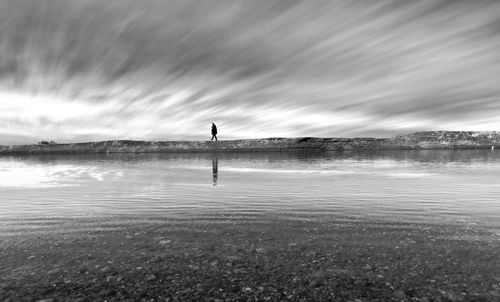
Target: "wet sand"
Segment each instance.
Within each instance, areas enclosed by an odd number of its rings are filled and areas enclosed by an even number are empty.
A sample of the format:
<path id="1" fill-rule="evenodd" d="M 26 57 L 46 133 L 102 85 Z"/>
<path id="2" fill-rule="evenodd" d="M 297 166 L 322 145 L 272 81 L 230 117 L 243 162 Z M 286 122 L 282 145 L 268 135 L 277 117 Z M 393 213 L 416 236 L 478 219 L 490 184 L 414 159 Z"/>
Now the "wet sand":
<path id="1" fill-rule="evenodd" d="M 316 221 L 264 218 L 249 222 L 238 221 L 216 222 L 157 221 L 131 226 L 118 226 L 110 221 L 102 221 L 100 229 L 84 231 L 77 229 L 85 221 L 73 221 L 73 228 L 53 225 L 53 232 L 2 234 L 0 242 L 0 301 L 252 301 L 500 301 L 500 235 L 487 229 L 457 225 L 398 223 L 334 218 Z"/>

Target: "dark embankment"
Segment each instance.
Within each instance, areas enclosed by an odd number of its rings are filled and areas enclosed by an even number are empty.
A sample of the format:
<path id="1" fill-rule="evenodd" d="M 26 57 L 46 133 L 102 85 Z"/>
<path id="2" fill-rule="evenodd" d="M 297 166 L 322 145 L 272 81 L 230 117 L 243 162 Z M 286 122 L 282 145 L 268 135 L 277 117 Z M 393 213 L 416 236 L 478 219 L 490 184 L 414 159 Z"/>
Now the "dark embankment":
<path id="1" fill-rule="evenodd" d="M 0 146 L 0 154 L 32 154 L 55 153 L 142 153 L 165 152 L 211 152 L 215 151 L 242 152 L 268 152 L 291 151 L 329 151 L 379 149 L 471 149 L 491 148 L 493 146 L 500 146 L 500 132 L 475 132 L 453 131 L 429 131 L 396 136 L 391 138 L 314 138 L 310 137 L 298 138 L 273 138 L 219 141 L 141 141 L 125 140 L 63 144 L 47 144 L 6 146 Z"/>

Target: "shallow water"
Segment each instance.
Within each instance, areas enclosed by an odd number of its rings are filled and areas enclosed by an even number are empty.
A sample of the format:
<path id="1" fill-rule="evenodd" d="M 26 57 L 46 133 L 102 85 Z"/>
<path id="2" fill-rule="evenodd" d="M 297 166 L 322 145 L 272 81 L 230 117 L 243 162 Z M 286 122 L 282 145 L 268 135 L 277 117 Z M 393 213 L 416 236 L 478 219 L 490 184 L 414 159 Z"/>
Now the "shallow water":
<path id="1" fill-rule="evenodd" d="M 19 157 L 0 157 L 0 235 L 44 232 L 89 230 L 165 221 L 238 223 L 274 219 L 314 220 L 363 221 L 429 223 L 487 228 L 500 235 L 500 153 L 488 150 L 426 150 L 422 151 L 386 151 L 309 154 L 292 153 L 214 154 L 120 154 L 98 155 L 62 155 Z"/>

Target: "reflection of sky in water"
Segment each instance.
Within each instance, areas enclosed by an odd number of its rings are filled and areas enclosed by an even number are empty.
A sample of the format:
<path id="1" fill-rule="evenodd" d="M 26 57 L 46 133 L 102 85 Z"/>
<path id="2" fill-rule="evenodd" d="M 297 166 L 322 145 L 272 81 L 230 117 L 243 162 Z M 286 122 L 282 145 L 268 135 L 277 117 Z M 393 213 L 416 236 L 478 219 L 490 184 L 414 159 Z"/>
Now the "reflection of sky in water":
<path id="1" fill-rule="evenodd" d="M 117 170 L 108 166 L 84 165 L 80 164 L 59 164 L 55 163 L 47 164 L 33 162 L 13 161 L 0 161 L 0 187 L 7 188 L 45 188 L 69 186 L 80 186 L 84 183 L 95 181 L 102 182 L 108 179 L 116 180 L 123 175 L 123 171 Z M 424 177 L 430 177 L 434 174 L 420 171 L 410 171 L 413 165 L 390 160 L 370 161 L 350 161 L 344 160 L 331 163 L 320 163 L 313 165 L 304 165 L 298 169 L 282 163 L 276 163 L 272 165 L 260 165 L 253 162 L 230 161 L 224 164 L 220 171 L 226 172 L 248 174 L 260 173 L 271 174 L 317 174 L 348 175 L 377 174 L 378 176 L 415 178 Z M 168 165 L 168 170 L 195 170 L 202 171 L 207 169 L 206 163 L 194 165 L 186 162 L 180 164 Z M 407 169 L 403 172 L 394 172 L 401 169 Z M 205 185 L 189 183 L 183 185 Z M 183 183 L 176 183 L 182 186 Z"/>
<path id="2" fill-rule="evenodd" d="M 288 219 L 319 219 L 337 217 L 344 219 L 369 219 L 434 223 L 473 223 L 500 229 L 498 218 L 500 214 L 500 159 L 493 151 L 446 151 L 424 152 L 391 152 L 340 154 L 306 157 L 283 154 L 220 154 L 216 155 L 202 154 L 82 155 L 16 158 L 0 158 L 0 234 L 7 230 L 16 230 L 35 221 L 44 225 L 55 219 L 67 219 L 71 225 L 74 217 L 107 221 L 112 217 L 117 223 L 146 222 L 153 220 L 226 221 L 251 221 L 265 217 L 284 217 Z"/>
<path id="3" fill-rule="evenodd" d="M 111 176 L 116 177 L 122 175 L 122 172 L 106 171 L 102 170 L 97 167 L 65 164 L 48 165 L 11 161 L 0 161 L 0 187 L 6 188 L 10 187 L 15 188 L 44 188 L 68 186 L 79 186 L 82 179 L 98 181 L 100 182 L 104 181 L 106 177 Z"/>
<path id="4" fill-rule="evenodd" d="M 370 166 L 366 165 L 362 167 L 346 167 L 345 165 L 339 166 L 327 166 L 323 165 L 322 167 L 305 167 L 302 169 L 287 169 L 276 167 L 262 168 L 248 167 L 235 165 L 222 167 L 221 172 L 247 173 L 250 174 L 260 173 L 269 174 L 318 174 L 345 175 L 357 175 L 368 174 L 389 177 L 404 177 L 408 178 L 431 177 L 435 173 L 417 172 L 407 171 L 399 173 L 394 172 L 395 165 L 385 166 L 385 168 L 392 167 L 393 169 L 385 171 L 384 167 L 373 165 Z M 208 168 L 201 166 L 187 166 L 181 168 L 191 170 L 205 170 Z"/>

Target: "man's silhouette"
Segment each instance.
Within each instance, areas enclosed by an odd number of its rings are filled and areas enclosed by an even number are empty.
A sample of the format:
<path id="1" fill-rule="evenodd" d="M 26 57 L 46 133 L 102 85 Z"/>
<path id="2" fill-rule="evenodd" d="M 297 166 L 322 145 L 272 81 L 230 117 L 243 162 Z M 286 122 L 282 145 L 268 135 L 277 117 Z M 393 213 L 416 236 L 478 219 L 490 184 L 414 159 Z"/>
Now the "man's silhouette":
<path id="1" fill-rule="evenodd" d="M 215 138 L 216 142 L 217 140 L 217 128 L 215 124 L 213 122 L 212 124 L 211 132 L 212 136 L 211 141 Z"/>

